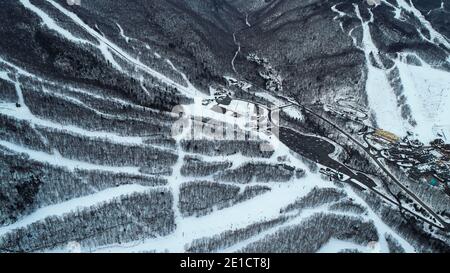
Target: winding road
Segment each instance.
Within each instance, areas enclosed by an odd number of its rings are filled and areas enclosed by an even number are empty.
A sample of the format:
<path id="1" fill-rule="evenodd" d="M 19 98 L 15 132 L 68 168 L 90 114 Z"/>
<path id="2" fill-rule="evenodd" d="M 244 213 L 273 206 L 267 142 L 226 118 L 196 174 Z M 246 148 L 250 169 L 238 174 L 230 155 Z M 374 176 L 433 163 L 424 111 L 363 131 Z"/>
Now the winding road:
<path id="1" fill-rule="evenodd" d="M 349 139 L 355 144 L 362 148 L 366 153 L 383 172 L 398 186 L 411 198 L 416 202 L 432 216 L 442 225 L 438 227 L 447 231 L 450 229 L 450 224 L 445 221 L 426 204 L 410 190 L 397 179 L 387 168 L 384 164 L 380 162 L 378 158 L 373 155 L 370 151 L 370 147 L 367 147 L 360 142 L 356 139 L 350 134 L 345 131 L 331 121 L 323 117 L 307 107 L 296 102 L 291 99 L 285 97 L 279 96 L 282 98 L 299 107 L 303 109 L 308 113 L 322 120 L 331 126 L 344 135 Z"/>

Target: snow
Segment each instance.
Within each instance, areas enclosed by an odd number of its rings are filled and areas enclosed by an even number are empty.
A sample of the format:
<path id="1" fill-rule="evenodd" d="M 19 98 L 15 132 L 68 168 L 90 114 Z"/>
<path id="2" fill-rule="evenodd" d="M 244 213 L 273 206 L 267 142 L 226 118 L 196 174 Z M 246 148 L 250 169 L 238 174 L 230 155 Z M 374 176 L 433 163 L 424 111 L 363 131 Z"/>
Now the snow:
<path id="1" fill-rule="evenodd" d="M 295 201 L 297 197 L 302 196 L 302 193 L 306 194 L 312 185 L 299 182 L 284 184 L 274 188 L 268 193 L 256 197 L 250 200 L 202 217 L 188 217 L 177 223 L 177 232 L 162 238 L 152 239 L 147 240 L 142 244 L 126 249 L 109 249 L 109 251 L 125 251 L 136 252 L 149 250 L 177 252 L 183 252 L 185 244 L 189 244 L 195 239 L 212 236 L 228 230 L 244 228 L 250 224 L 266 219 L 270 219 L 278 217 L 280 208 L 287 206 L 290 203 Z"/>
<path id="2" fill-rule="evenodd" d="M 118 70 L 122 72 L 126 72 L 123 69 L 117 62 L 114 58 L 112 53 L 111 53 L 110 49 L 107 44 L 103 43 L 101 43 L 98 47 L 98 48 L 101 52 L 106 60 L 110 63 Z"/>
<path id="3" fill-rule="evenodd" d="M 0 140 L 0 145 L 16 153 L 25 154 L 32 160 L 45 163 L 52 165 L 66 168 L 71 171 L 74 171 L 78 169 L 85 170 L 100 170 L 113 173 L 124 173 L 136 175 L 141 175 L 143 174 L 139 171 L 140 167 L 121 167 L 113 166 L 99 165 L 81 161 L 69 159 L 63 157 L 56 151 L 52 154 L 40 151 L 29 149 L 24 147 L 4 140 Z"/>
<path id="4" fill-rule="evenodd" d="M 250 14 L 246 13 L 245 21 L 247 26 L 250 27 L 251 27 L 251 25 L 249 21 L 249 15 Z"/>
<path id="5" fill-rule="evenodd" d="M 295 106 L 291 106 L 289 107 L 283 108 L 283 110 L 286 114 L 292 118 L 299 119 L 299 120 L 303 120 L 303 115 L 301 111 L 302 110 Z"/>
<path id="6" fill-rule="evenodd" d="M 102 46 L 107 48 L 115 53 L 121 58 L 129 62 L 145 72 L 156 78 L 162 82 L 177 89 L 184 94 L 189 97 L 193 97 L 193 95 L 200 96 L 203 94 L 196 89 L 187 88 L 175 82 L 171 79 L 149 67 L 130 55 L 124 50 L 106 38 L 100 35 L 94 30 L 86 24 L 74 13 L 67 10 L 59 4 L 51 0 L 46 0 L 51 4 L 60 11 L 67 16 L 93 36 L 96 37 Z"/>
<path id="7" fill-rule="evenodd" d="M 239 54 L 240 54 L 241 50 L 241 46 L 239 42 L 237 41 L 236 37 L 236 33 L 233 33 L 233 39 L 236 46 L 237 44 L 238 48 L 231 62 L 232 68 L 235 73 L 238 74 L 238 73 L 235 67 L 235 61 Z"/>
<path id="8" fill-rule="evenodd" d="M 308 193 L 315 187 L 333 187 L 333 185 L 321 179 L 320 175 L 307 172 L 307 178 L 298 179 L 285 183 L 270 183 L 264 184 L 270 187 L 271 191 L 246 201 L 201 217 L 182 217 L 175 208 L 177 228 L 175 232 L 165 237 L 152 238 L 120 245 L 113 245 L 101 247 L 93 251 L 104 252 L 140 252 L 144 251 L 171 252 L 184 252 L 184 247 L 196 239 L 213 236 L 229 230 L 234 230 L 244 228 L 251 224 L 267 220 L 275 219 L 280 216 L 280 210 Z M 293 220 L 265 231 L 247 240 L 238 243 L 220 252 L 229 252 L 241 249 L 251 243 L 284 227 L 300 223 L 305 219 L 318 212 L 327 211 L 326 205 L 309 210 L 305 210 L 294 218 Z M 372 220 L 377 228 L 381 239 L 378 243 L 382 252 L 387 252 L 387 245 L 384 236 L 385 232 L 391 234 L 410 252 L 415 251 L 412 247 L 380 220 L 374 212 L 368 209 L 367 220 Z M 280 156 L 287 155 L 289 163 L 299 168 L 307 169 L 303 163 L 290 154 L 290 150 L 283 143 L 278 143 L 274 155 L 266 162 L 279 163 L 275 160 Z M 170 181 L 170 186 L 174 193 L 178 193 L 180 184 L 190 179 L 178 176 L 180 161 L 174 169 L 175 176 Z M 233 162 L 234 167 L 250 161 L 239 155 L 227 159 Z M 364 202 L 348 188 L 349 197 L 366 207 Z M 210 161 L 223 161 L 223 157 L 203 157 Z M 356 216 L 351 213 L 339 213 L 345 215 Z M 181 158 L 185 155 L 182 153 Z"/>
<path id="9" fill-rule="evenodd" d="M 31 4 L 29 0 L 18 0 L 28 9 L 29 9 L 35 13 L 42 19 L 43 23 L 44 24 L 50 29 L 55 31 L 60 34 L 67 39 L 73 42 L 80 43 L 87 43 L 91 43 L 85 40 L 74 36 L 72 33 L 61 27 L 46 13 L 37 7 L 35 5 Z"/>
<path id="10" fill-rule="evenodd" d="M 187 89 L 185 92 L 185 93 L 189 93 L 189 97 L 193 98 L 197 96 L 198 95 L 197 90 L 189 80 L 185 73 L 182 72 L 178 69 L 176 67 L 169 59 L 166 59 L 166 61 L 171 67 L 171 68 L 179 74 L 180 74 L 183 79 L 187 85 Z"/>
<path id="11" fill-rule="evenodd" d="M 349 33 L 357 47 L 364 51 L 368 72 L 366 86 L 369 106 L 375 116 L 378 126 L 399 136 L 405 135 L 408 130 L 416 133 L 418 139 L 426 143 L 436 138 L 436 133 L 450 132 L 450 123 L 448 117 L 450 113 L 450 73 L 432 67 L 413 52 L 400 54 L 398 58 L 392 59 L 400 72 L 400 80 L 403 85 L 406 102 L 411 108 L 412 118 L 417 122 L 417 126 L 413 127 L 402 117 L 397 98 L 387 77 L 388 70 L 383 66 L 376 46 L 372 39 L 369 24 L 374 22 L 372 11 L 368 10 L 371 17 L 367 22 L 361 17 L 359 5 L 354 4 L 356 17 L 361 21 L 361 26 L 357 26 Z M 403 20 L 401 13 L 404 10 L 414 15 L 430 33 L 431 39 L 422 38 L 436 44 L 440 43 L 449 48 L 448 40 L 434 29 L 431 25 L 415 7 L 403 0 L 398 0 L 396 5 L 383 0 L 382 3 L 394 9 L 394 17 L 399 20 Z M 407 54 L 415 56 L 421 62 L 421 66 L 408 65 L 404 59 Z M 356 27 L 362 27 L 363 35 L 362 44 L 358 45 L 356 38 L 351 34 Z M 348 15 L 344 12 L 337 10 L 336 5 L 331 8 L 337 15 L 336 19 Z M 376 62 L 375 66 L 372 61 Z"/>
<path id="12" fill-rule="evenodd" d="M 178 208 L 175 208 L 176 220 L 177 228 L 174 233 L 165 237 L 148 239 L 144 241 L 130 243 L 119 246 L 102 247 L 98 250 L 101 252 L 136 252 L 152 250 L 160 252 L 166 251 L 175 252 L 183 252 L 185 245 L 191 243 L 193 240 L 207 236 L 212 236 L 231 229 L 243 228 L 250 224 L 264 220 L 272 219 L 278 217 L 280 209 L 295 201 L 297 198 L 307 194 L 314 186 L 320 185 L 324 186 L 328 184 L 317 175 L 313 175 L 307 184 L 303 182 L 295 179 L 293 181 L 285 183 L 266 183 L 265 185 L 271 187 L 271 191 L 246 201 L 210 214 L 202 217 L 187 217 L 183 218 L 179 213 Z M 175 195 L 179 190 L 179 184 L 190 181 L 189 177 L 183 177 L 178 173 L 182 163 L 181 159 L 186 154 L 181 151 L 179 162 L 174 167 L 174 173 L 173 177 L 169 178 L 169 185 Z M 281 155 L 288 155 L 290 158 L 289 149 L 280 142 L 274 154 L 267 162 L 278 163 L 276 158 Z M 252 160 L 239 155 L 234 156 L 226 159 L 232 161 L 234 166 L 238 166 Z M 293 157 L 290 159 L 297 167 L 306 169 L 303 163 Z M 223 157 L 204 157 L 211 161 L 223 161 Z M 200 106 L 191 105 L 188 107 L 197 108 Z M 177 141 L 181 140 L 182 136 L 178 136 Z"/>
<path id="13" fill-rule="evenodd" d="M 280 225 L 273 227 L 261 232 L 258 234 L 248 239 L 242 241 L 232 246 L 225 249 L 220 250 L 220 252 L 229 253 L 236 252 L 243 249 L 247 246 L 253 243 L 265 238 L 265 237 L 270 235 L 287 227 L 294 226 L 300 224 L 305 220 L 313 216 L 314 214 L 322 212 L 327 211 L 327 205 L 323 205 L 318 207 L 310 209 L 305 209 L 288 221 Z"/>
<path id="14" fill-rule="evenodd" d="M 450 49 L 450 44 L 446 37 L 441 34 L 433 28 L 430 22 L 426 20 L 426 19 L 423 15 L 419 10 L 415 8 L 414 4 L 410 1 L 408 1 L 408 3 L 404 0 L 396 0 L 398 4 L 399 7 L 413 14 L 429 32 L 431 38 L 429 39 L 422 35 L 422 38 L 432 43 L 434 43 L 439 46 L 439 42 L 443 45 L 448 49 Z"/>
<path id="15" fill-rule="evenodd" d="M 342 17 L 347 16 L 347 14 L 346 13 L 341 11 L 337 9 L 337 5 L 339 4 L 336 4 L 332 6 L 331 9 L 333 12 L 337 13 L 337 16 L 332 19 L 336 21 L 338 21 L 336 20 Z M 344 30 L 343 23 L 341 22 L 339 22 L 340 27 L 343 32 L 345 32 Z"/>
<path id="16" fill-rule="evenodd" d="M 333 238 L 331 238 L 325 245 L 321 247 L 317 253 L 336 253 L 345 249 L 354 249 L 364 253 L 374 252 L 378 252 L 380 250 L 378 249 L 373 249 L 369 247 L 356 244 L 352 242 L 345 241 Z"/>
<path id="17" fill-rule="evenodd" d="M 132 39 L 131 38 L 125 35 L 124 32 L 124 31 L 121 26 L 117 23 L 116 24 L 119 29 L 120 34 L 122 38 L 124 38 L 127 43 L 130 43 L 128 42 Z"/>
<path id="18" fill-rule="evenodd" d="M 385 0 L 382 0 L 382 3 L 387 5 L 393 9 L 394 9 L 394 18 L 398 19 L 396 20 L 404 21 L 404 20 L 402 16 L 402 9 Z"/>
<path id="19" fill-rule="evenodd" d="M 42 19 L 44 24 L 49 28 L 57 32 L 64 37 L 71 41 L 79 43 L 89 44 L 99 49 L 103 55 L 105 59 L 109 61 L 118 71 L 125 72 L 121 66 L 116 61 L 113 56 L 113 54 L 122 59 L 128 62 L 144 72 L 145 72 L 164 83 L 175 88 L 188 97 L 199 96 L 203 96 L 202 92 L 199 91 L 191 86 L 186 87 L 181 85 L 164 75 L 144 64 L 134 57 L 89 26 L 85 23 L 74 13 L 66 9 L 58 3 L 52 0 L 46 0 L 58 10 L 77 24 L 98 41 L 99 45 L 96 45 L 86 40 L 78 38 L 65 29 L 59 26 L 50 16 L 40 9 L 29 2 L 29 0 L 20 0 L 23 5 L 38 15 Z"/>
<path id="20" fill-rule="evenodd" d="M 93 131 L 87 130 L 77 126 L 71 125 L 62 124 L 40 118 L 33 115 L 26 107 L 22 107 L 18 108 L 13 104 L 9 104 L 1 103 L 0 114 L 13 118 L 17 120 L 22 120 L 27 121 L 34 125 L 50 128 L 60 131 L 64 131 L 87 137 L 105 139 L 112 142 L 122 144 L 132 144 L 139 145 L 143 144 L 143 139 L 145 139 L 141 137 L 127 136 L 122 136 L 114 133 L 103 131 Z"/>
<path id="21" fill-rule="evenodd" d="M 108 201 L 120 196 L 138 192 L 144 192 L 150 188 L 134 184 L 129 184 L 107 189 L 87 196 L 73 199 L 63 202 L 38 209 L 31 214 L 24 217 L 13 224 L 6 226 L 0 228 L 0 238 L 7 233 L 15 229 L 21 228 L 51 216 L 62 216 L 67 213 L 74 212 L 79 209 L 88 208 L 91 206 Z"/>
<path id="22" fill-rule="evenodd" d="M 450 131 L 450 72 L 435 69 L 427 65 L 419 66 L 409 65 L 399 60 L 396 60 L 396 65 L 399 70 L 401 81 L 404 87 L 404 92 L 407 98 L 407 102 L 410 106 L 413 116 L 417 123 L 414 132 L 418 134 L 419 140 L 424 143 L 428 143 L 436 138 L 433 128 L 438 127 L 442 127 Z"/>
<path id="23" fill-rule="evenodd" d="M 366 89 L 369 105 L 373 112 L 375 113 L 377 122 L 379 127 L 399 135 L 405 135 L 409 128 L 408 126 L 401 116 L 400 110 L 397 104 L 397 99 L 387 77 L 385 69 L 377 68 L 383 66 L 378 53 L 378 50 L 374 43 L 370 32 L 369 23 L 373 21 L 373 14 L 371 13 L 371 19 L 365 22 L 360 13 L 359 5 L 354 4 L 356 14 L 362 25 L 363 34 L 362 47 L 365 55 L 368 75 L 367 76 Z M 370 55 L 373 56 L 378 66 L 376 68 L 372 63 Z"/>
<path id="24" fill-rule="evenodd" d="M 280 216 L 280 210 L 311 191 L 313 187 L 329 187 L 333 185 L 321 179 L 319 174 L 307 173 L 307 178 L 295 179 L 286 183 L 267 183 L 271 191 L 230 207 L 212 213 L 202 217 L 182 217 L 178 207 L 179 190 L 181 183 L 188 182 L 191 178 L 181 176 L 180 171 L 185 153 L 178 144 L 183 136 L 177 137 L 179 157 L 173 168 L 173 174 L 168 181 L 168 186 L 174 195 L 173 211 L 175 215 L 176 231 L 165 237 L 151 238 L 138 242 L 97 248 L 102 252 L 128 252 L 156 250 L 160 251 L 183 252 L 185 245 L 196 239 L 213 236 L 229 230 L 239 229 L 260 221 L 274 219 Z M 20 0 L 24 6 L 37 14 L 47 26 L 73 42 L 90 44 L 98 48 L 106 58 L 119 70 L 124 71 L 115 61 L 114 56 L 119 57 L 166 84 L 175 87 L 188 97 L 194 98 L 195 103 L 185 107 L 193 115 L 207 117 L 238 124 L 242 129 L 247 127 L 245 120 L 226 117 L 202 106 L 201 102 L 205 95 L 198 91 L 189 81 L 186 75 L 176 68 L 170 60 L 165 61 L 187 82 L 185 87 L 142 63 L 87 25 L 76 15 L 52 0 L 47 1 L 98 40 L 99 45 L 94 45 L 87 41 L 76 37 L 68 31 L 62 28 L 44 12 L 26 0 Z M 409 66 L 399 61 L 397 65 L 401 68 L 401 76 L 408 84 L 408 100 L 414 113 L 430 113 L 427 120 L 420 120 L 420 131 L 426 131 L 431 120 L 436 124 L 442 125 L 448 115 L 448 91 L 439 91 L 436 81 L 449 81 L 448 75 L 426 66 L 418 67 Z M 390 87 L 384 70 L 377 68 L 371 64 L 369 56 L 373 54 L 377 63 L 382 65 L 371 37 L 368 22 L 364 22 L 359 12 L 359 8 L 355 4 L 355 10 L 361 22 L 364 34 L 362 48 L 365 52 L 368 69 L 367 89 L 370 107 L 376 112 L 380 127 L 398 134 L 403 134 L 405 127 L 401 120 L 395 96 Z M 82 207 L 88 207 L 128 193 L 146 191 L 147 187 L 136 185 L 125 185 L 39 209 L 10 226 L 0 228 L 0 236 L 15 228 L 22 227 L 51 215 L 62 215 Z M 19 120 L 26 120 L 32 124 L 69 132 L 92 138 L 102 138 L 122 144 L 142 144 L 142 138 L 122 136 L 108 132 L 89 131 L 72 125 L 65 125 L 39 118 L 33 115 L 24 103 L 19 81 L 11 81 L 6 72 L 1 72 L 0 76 L 15 83 L 19 98 L 24 107 L 17 108 L 12 104 L 1 104 L 0 113 Z M 100 170 L 117 173 L 141 174 L 138 167 L 119 167 L 100 165 L 64 158 L 56 150 L 53 154 L 32 150 L 0 139 L 0 145 L 15 152 L 26 154 L 33 160 L 67 168 L 73 171 L 77 169 Z M 392 234 L 408 252 L 414 252 L 413 247 L 391 229 L 369 208 L 366 220 L 373 220 L 380 236 L 379 251 L 387 252 L 387 245 L 384 234 Z M 223 251 L 232 251 L 241 249 L 247 245 L 286 226 L 298 223 L 318 212 L 327 211 L 326 205 L 312 209 L 303 211 L 292 221 L 264 232 L 246 241 L 239 243 Z M 268 138 L 264 133 L 258 133 L 260 138 L 270 141 L 276 148 L 274 155 L 269 159 L 258 159 L 259 162 L 278 163 L 277 157 L 286 155 L 290 163 L 299 168 L 307 169 L 303 163 L 294 157 L 289 149 L 275 138 Z M 368 251 L 367 247 L 357 246 L 348 242 L 333 239 L 319 250 L 323 252 L 340 250 L 344 246 Z M 251 111 L 251 103 L 234 100 L 228 108 L 246 115 Z M 225 158 L 233 162 L 234 168 L 253 160 L 238 154 Z M 346 187 L 348 195 L 366 208 L 365 202 L 348 187 Z M 301 112 L 294 107 L 289 107 L 284 109 L 289 115 L 301 118 Z M 240 52 L 240 46 L 234 33 L 233 37 L 238 49 L 232 61 L 232 65 L 235 72 L 234 62 Z M 279 106 L 281 101 L 267 94 L 266 99 Z M 431 105 L 424 105 L 422 96 L 433 97 Z M 87 106 L 75 98 L 59 95 L 67 100 Z M 437 107 L 447 110 L 432 116 L 431 110 Z M 203 157 L 208 161 L 223 161 L 224 157 Z M 121 35 L 128 41 L 121 26 L 117 24 Z M 428 87 L 428 95 L 417 92 Z M 347 15 L 337 10 L 335 5 L 333 11 L 342 16 Z M 433 39 L 440 40 L 438 34 L 433 34 Z M 247 13 L 245 22 L 250 26 Z M 20 73 L 29 73 L 17 68 Z M 86 92 L 78 88 L 76 92 Z M 352 213 L 341 213 L 346 216 Z M 161 58 L 158 54 L 154 53 L 156 57 Z"/>
<path id="25" fill-rule="evenodd" d="M 354 189 L 347 187 L 348 190 L 346 192 L 349 197 L 353 199 L 355 203 L 359 204 L 367 208 L 368 212 L 368 218 L 372 220 L 377 230 L 380 239 L 379 244 L 381 252 L 388 252 L 388 248 L 385 236 L 385 234 L 389 234 L 398 241 L 400 245 L 404 248 L 406 253 L 414 253 L 415 251 L 414 247 L 403 238 L 395 232 L 392 228 L 385 224 L 377 214 L 366 204 L 364 200 L 355 193 Z"/>

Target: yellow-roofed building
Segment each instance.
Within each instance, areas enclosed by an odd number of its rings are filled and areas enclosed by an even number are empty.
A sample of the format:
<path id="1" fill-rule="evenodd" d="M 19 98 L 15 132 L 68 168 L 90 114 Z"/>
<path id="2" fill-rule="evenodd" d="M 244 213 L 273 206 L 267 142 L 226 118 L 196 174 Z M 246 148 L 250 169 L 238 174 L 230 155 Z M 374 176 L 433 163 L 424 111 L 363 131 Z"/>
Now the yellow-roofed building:
<path id="1" fill-rule="evenodd" d="M 400 138 L 394 134 L 390 132 L 386 131 L 382 129 L 377 129 L 374 134 L 375 136 L 383 139 L 389 142 L 394 143 L 400 141 Z"/>

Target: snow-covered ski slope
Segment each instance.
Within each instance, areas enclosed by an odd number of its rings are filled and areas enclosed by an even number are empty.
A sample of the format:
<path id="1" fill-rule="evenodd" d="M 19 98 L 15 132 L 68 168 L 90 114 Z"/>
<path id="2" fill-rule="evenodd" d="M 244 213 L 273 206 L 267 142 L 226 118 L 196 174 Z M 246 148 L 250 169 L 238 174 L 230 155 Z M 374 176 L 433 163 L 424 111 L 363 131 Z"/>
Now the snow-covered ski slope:
<path id="1" fill-rule="evenodd" d="M 406 252 L 414 252 L 415 248 L 394 230 L 384 223 L 376 213 L 365 203 L 361 197 L 346 186 L 342 189 L 333 184 L 323 180 L 316 172 L 306 171 L 306 178 L 293 178 L 284 183 L 264 183 L 252 182 L 244 185 L 237 184 L 241 191 L 253 186 L 266 186 L 271 190 L 226 208 L 214 208 L 211 213 L 203 216 L 183 216 L 179 209 L 180 187 L 183 183 L 191 183 L 195 178 L 181 175 L 184 156 L 198 156 L 205 162 L 219 162 L 232 161 L 234 169 L 246 164 L 261 162 L 272 164 L 278 164 L 281 157 L 290 165 L 307 171 L 307 166 L 300 160 L 283 144 L 276 139 L 271 140 L 277 149 L 270 158 L 254 158 L 238 154 L 230 156 L 213 156 L 190 154 L 181 148 L 182 137 L 177 138 L 175 148 L 169 149 L 146 143 L 147 138 L 133 135 L 128 135 L 106 130 L 91 130 L 77 125 L 60 123 L 34 114 L 22 91 L 23 79 L 30 79 L 42 83 L 48 83 L 49 79 L 34 74 L 6 59 L 1 58 L 0 63 L 8 69 L 0 72 L 0 78 L 14 85 L 20 107 L 12 103 L 0 102 L 0 114 L 9 118 L 26 123 L 35 128 L 45 128 L 91 140 L 101 140 L 107 143 L 129 147 L 151 147 L 161 152 L 177 153 L 177 160 L 171 167 L 172 173 L 161 176 L 168 181 L 167 185 L 155 187 L 134 184 L 112 187 L 61 202 L 37 208 L 30 213 L 19 218 L 16 222 L 0 227 L 0 239 L 17 228 L 26 228 L 31 224 L 42 221 L 51 216 L 61 217 L 92 206 L 104 203 L 121 196 L 153 190 L 169 189 L 173 196 L 173 211 L 175 222 L 175 230 L 167 236 L 159 236 L 128 242 L 84 248 L 83 251 L 104 252 L 128 252 L 163 251 L 178 252 L 185 251 L 195 240 L 214 237 L 222 233 L 246 228 L 251 225 L 285 216 L 289 219 L 249 237 L 216 250 L 227 252 L 239 251 L 258 241 L 287 228 L 301 224 L 318 213 L 351 217 L 365 223 L 373 223 L 379 239 L 372 245 L 362 245 L 354 242 L 332 238 L 320 248 L 319 252 L 335 252 L 350 248 L 365 252 L 389 252 L 386 236 L 394 237 Z M 77 36 L 61 26 L 48 14 L 27 0 L 19 0 L 23 6 L 41 18 L 44 25 L 64 38 L 76 44 L 88 44 L 100 50 L 104 57 L 119 71 L 125 74 L 129 72 L 115 59 L 118 58 L 141 71 L 139 78 L 152 77 L 164 84 L 175 88 L 184 95 L 193 99 L 195 103 L 187 106 L 193 112 L 208 112 L 208 109 L 202 109 L 201 99 L 206 96 L 198 90 L 189 82 L 188 77 L 169 60 L 165 60 L 185 82 L 184 86 L 152 68 L 150 64 L 145 64 L 84 22 L 74 13 L 52 0 L 46 0 L 56 9 L 91 35 L 98 43 L 94 43 Z M 436 126 L 444 126 L 445 114 L 436 113 L 435 108 L 448 109 L 446 102 L 442 103 L 437 98 L 449 93 L 437 91 L 439 85 L 431 85 L 430 79 L 446 78 L 447 72 L 433 68 L 425 63 L 421 66 L 408 66 L 400 56 L 395 60 L 406 89 L 416 87 L 413 91 L 405 90 L 410 105 L 418 124 L 416 130 L 423 138 L 430 120 Z M 384 69 L 373 65 L 370 60 L 372 54 L 382 67 L 376 55 L 377 50 L 370 37 L 369 22 L 359 16 L 364 35 L 362 44 L 358 46 L 365 51 L 368 64 L 368 89 L 370 106 L 376 114 L 381 127 L 401 134 L 411 129 L 402 119 Z M 79 171 L 98 171 L 114 174 L 140 175 L 150 177 L 154 175 L 145 174 L 138 165 L 113 166 L 64 157 L 55 148 L 50 152 L 41 151 L 10 140 L 0 140 L 0 147 L 9 153 L 24 155 L 28 160 L 62 168 L 72 173 Z M 335 201 L 283 214 L 279 211 L 312 192 L 316 188 L 329 188 L 345 191 L 345 197 Z M 110 97 L 78 87 L 68 86 L 73 94 L 80 94 L 110 103 L 140 109 L 139 106 L 119 98 Z M 52 95 L 59 100 L 71 102 L 82 108 L 91 110 L 94 114 L 113 119 L 120 119 L 120 115 L 106 114 L 71 95 L 56 93 Z M 330 208 L 340 202 L 350 200 L 363 208 L 366 212 L 360 214 L 347 211 L 337 211 Z M 429 87 L 430 96 L 436 96 L 431 105 L 423 105 L 419 90 L 424 84 Z M 374 86 L 380 87 L 381 82 L 384 94 L 391 101 L 377 101 L 380 95 Z M 66 252 L 67 248 L 62 244 L 51 251 Z M 430 72 L 422 78 L 415 75 L 424 69 Z M 416 116 L 421 111 L 428 113 L 423 121 Z M 129 42 L 121 26 L 117 24 L 121 36 Z M 220 119 L 220 115 L 210 113 L 208 117 Z M 432 39 L 443 39 L 435 33 Z M 35 92 L 49 93 L 44 89 Z M 355 11 L 357 15 L 359 8 L 356 4 Z M 339 12 L 339 16 L 345 16 L 344 12 Z M 218 181 L 218 184 L 230 184 Z M 434 69 L 440 73 L 433 73 Z"/>
<path id="2" fill-rule="evenodd" d="M 414 132 L 420 140 L 426 143 L 436 138 L 440 134 L 449 139 L 450 127 L 450 71 L 443 69 L 445 62 L 450 65 L 450 54 L 444 59 L 433 61 L 424 61 L 414 49 L 406 49 L 396 54 L 383 54 L 383 58 L 389 58 L 393 65 L 387 65 L 381 59 L 382 49 L 376 47 L 380 43 L 374 40 L 374 28 L 378 23 L 373 15 L 383 9 L 388 9 L 393 19 L 405 23 L 405 15 L 412 16 L 429 35 L 424 35 L 422 31 L 417 31 L 424 43 L 432 44 L 438 47 L 445 47 L 448 53 L 450 49 L 449 38 L 439 33 L 416 7 L 410 1 L 402 0 L 394 1 L 381 1 L 381 4 L 374 7 L 368 6 L 363 3 L 353 3 L 353 12 L 339 10 L 344 1 L 331 8 L 337 15 L 334 20 L 341 21 L 350 18 L 356 18 L 361 23 L 348 30 L 344 30 L 353 39 L 355 46 L 365 52 L 367 71 L 367 77 L 366 90 L 370 107 L 379 127 L 403 136 L 409 131 Z M 402 94 L 398 94 L 398 90 L 394 90 L 396 79 L 401 83 Z M 403 112 L 402 105 L 408 106 L 410 111 L 410 118 Z M 407 59 L 413 58 L 417 60 L 414 64 Z M 365 14 L 369 14 L 369 18 L 362 16 L 363 8 Z M 395 71 L 395 77 L 391 76 Z"/>

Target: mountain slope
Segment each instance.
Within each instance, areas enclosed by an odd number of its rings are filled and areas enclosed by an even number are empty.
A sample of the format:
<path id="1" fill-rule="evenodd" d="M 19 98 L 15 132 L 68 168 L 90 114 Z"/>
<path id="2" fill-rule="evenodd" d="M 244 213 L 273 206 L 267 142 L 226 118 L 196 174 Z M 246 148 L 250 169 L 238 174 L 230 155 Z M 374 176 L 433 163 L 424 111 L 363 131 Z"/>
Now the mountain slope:
<path id="1" fill-rule="evenodd" d="M 363 129 L 380 127 L 405 137 L 409 130 L 426 143 L 449 131 L 449 49 L 445 15 L 447 3 L 413 4 L 405 0 L 383 1 L 377 6 L 370 6 L 365 1 L 285 0 L 261 1 L 175 1 L 82 1 L 81 6 L 69 5 L 63 0 L 17 0 L 0 3 L 0 124 L 0 252 L 152 252 L 277 252 L 329 252 L 346 251 L 379 252 L 449 252 L 448 222 L 450 218 L 448 196 L 441 188 L 425 188 L 410 179 L 405 171 L 373 156 Z M 327 113 L 334 111 L 349 111 L 359 118 L 354 122 Z"/>

